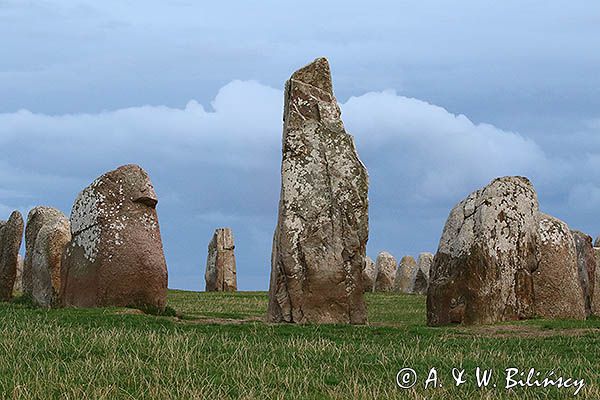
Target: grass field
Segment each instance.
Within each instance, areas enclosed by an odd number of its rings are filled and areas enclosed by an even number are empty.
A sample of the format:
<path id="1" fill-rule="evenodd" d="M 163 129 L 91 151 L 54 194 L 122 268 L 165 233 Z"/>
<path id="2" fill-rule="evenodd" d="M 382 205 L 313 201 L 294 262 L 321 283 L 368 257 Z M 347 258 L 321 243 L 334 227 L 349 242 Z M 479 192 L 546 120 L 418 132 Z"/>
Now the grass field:
<path id="1" fill-rule="evenodd" d="M 574 389 L 532 388 L 504 389 L 504 370 L 509 367 L 542 371 L 557 370 L 558 375 L 585 379 L 585 386 L 577 398 L 600 399 L 600 320 L 578 321 L 552 321 L 537 320 L 486 327 L 460 327 L 430 328 L 425 326 L 425 300 L 423 296 L 388 294 L 368 294 L 369 326 L 302 326 L 266 324 L 262 321 L 268 297 L 263 291 L 223 294 L 170 291 L 168 305 L 177 311 L 177 316 L 153 316 L 129 309 L 75 309 L 41 310 L 18 301 L 0 304 L 0 391 L 3 398 L 28 399 L 222 399 L 231 398 L 254 399 L 440 399 L 503 398 L 522 399 L 573 398 Z M 396 384 L 396 374 L 402 367 L 412 367 L 417 373 L 419 381 L 412 389 L 402 390 Z M 492 379 L 498 388 L 478 389 L 473 380 L 476 366 L 493 370 Z M 442 387 L 423 389 L 423 383 L 431 367 L 436 367 Z M 453 367 L 464 368 L 468 383 L 454 388 L 451 371 Z"/>

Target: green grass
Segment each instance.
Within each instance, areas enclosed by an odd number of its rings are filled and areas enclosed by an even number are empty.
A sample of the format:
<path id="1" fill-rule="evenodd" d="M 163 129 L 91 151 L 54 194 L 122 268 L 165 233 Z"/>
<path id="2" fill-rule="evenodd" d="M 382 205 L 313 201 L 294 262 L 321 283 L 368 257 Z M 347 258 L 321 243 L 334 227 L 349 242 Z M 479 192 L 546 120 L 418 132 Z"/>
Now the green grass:
<path id="1" fill-rule="evenodd" d="M 585 379 L 586 386 L 578 397 L 584 399 L 600 399 L 600 320 L 578 321 L 554 321 L 536 320 L 485 327 L 425 327 L 425 297 L 390 294 L 368 294 L 369 326 L 308 325 L 304 326 L 266 324 L 262 321 L 268 298 L 262 291 L 225 294 L 170 291 L 169 306 L 177 311 L 177 316 L 155 316 L 128 309 L 70 309 L 48 310 L 37 309 L 24 302 L 0 303 L 0 398 L 31 399 L 224 399 L 231 398 L 254 399 L 471 399 L 522 399 L 573 398 L 573 389 L 538 388 L 505 390 L 500 376 L 494 377 L 499 386 L 495 389 L 477 389 L 473 381 L 474 367 L 491 368 L 500 375 L 506 367 L 535 368 L 544 371 L 560 368 L 560 374 Z M 419 384 L 410 390 L 399 389 L 395 382 L 396 372 L 403 367 L 413 367 L 419 375 Z M 432 366 L 438 369 L 442 388 L 423 390 L 423 379 Z M 457 388 L 452 385 L 452 367 L 465 368 L 469 382 Z"/>

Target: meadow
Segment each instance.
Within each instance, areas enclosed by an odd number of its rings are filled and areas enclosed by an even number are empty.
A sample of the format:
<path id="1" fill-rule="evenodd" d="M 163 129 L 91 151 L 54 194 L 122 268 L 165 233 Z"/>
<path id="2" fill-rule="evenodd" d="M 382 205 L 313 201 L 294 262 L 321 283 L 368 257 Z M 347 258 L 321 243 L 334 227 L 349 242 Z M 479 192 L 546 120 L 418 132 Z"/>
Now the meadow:
<path id="1" fill-rule="evenodd" d="M 208 293 L 171 290 L 169 294 L 169 308 L 164 315 L 150 315 L 139 310 L 123 308 L 45 310 L 31 306 L 26 300 L 17 297 L 13 302 L 0 304 L 0 391 L 2 398 L 13 399 L 411 399 L 551 399 L 572 398 L 575 388 L 504 388 L 504 369 L 514 367 L 523 370 L 534 368 L 544 373 L 554 369 L 558 375 L 586 380 L 577 398 L 599 399 L 600 318 L 583 321 L 557 321 L 533 320 L 482 327 L 451 327 L 433 328 L 425 326 L 425 296 L 367 293 L 369 326 L 267 324 L 263 321 L 268 295 L 263 292 Z M 412 389 L 400 389 L 396 383 L 396 372 L 405 367 L 413 368 L 419 378 Z M 493 369 L 491 384 L 486 388 L 476 387 L 474 369 Z M 432 366 L 438 371 L 438 387 L 424 389 L 423 384 Z M 465 369 L 466 383 L 455 387 L 451 368 Z"/>

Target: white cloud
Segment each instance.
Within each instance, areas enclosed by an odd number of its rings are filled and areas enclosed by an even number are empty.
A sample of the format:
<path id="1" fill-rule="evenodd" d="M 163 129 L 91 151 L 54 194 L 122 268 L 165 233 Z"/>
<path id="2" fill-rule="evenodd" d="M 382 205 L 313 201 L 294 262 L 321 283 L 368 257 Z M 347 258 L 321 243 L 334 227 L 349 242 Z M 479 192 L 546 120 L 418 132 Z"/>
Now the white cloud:
<path id="1" fill-rule="evenodd" d="M 357 141 L 368 153 L 374 163 L 383 163 L 380 168 L 385 169 L 385 176 L 392 182 L 402 183 L 404 189 L 402 195 L 420 201 L 439 201 L 455 199 L 474 187 L 485 183 L 495 176 L 510 175 L 532 175 L 545 167 L 547 160 L 543 152 L 536 143 L 512 132 L 504 131 L 488 124 L 474 124 L 465 115 L 455 115 L 438 106 L 416 99 L 399 96 L 393 91 L 367 93 L 359 97 L 351 97 L 343 106 L 346 125 L 356 136 Z"/>

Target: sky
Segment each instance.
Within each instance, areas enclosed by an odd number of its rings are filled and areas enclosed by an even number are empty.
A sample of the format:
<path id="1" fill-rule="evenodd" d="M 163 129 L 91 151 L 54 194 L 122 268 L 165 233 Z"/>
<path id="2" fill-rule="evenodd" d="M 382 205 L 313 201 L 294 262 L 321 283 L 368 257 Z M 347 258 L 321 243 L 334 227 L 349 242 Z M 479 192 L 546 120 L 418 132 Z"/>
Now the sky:
<path id="1" fill-rule="evenodd" d="M 25 214 L 36 205 L 55 206 L 68 215 L 77 194 L 99 176 L 123 164 L 137 163 L 149 172 L 159 198 L 158 211 L 171 288 L 203 290 L 207 247 L 215 228 L 229 225 L 235 235 L 239 290 L 264 290 L 268 288 L 272 239 L 276 223 L 280 180 L 283 84 L 293 71 L 323 55 L 330 60 L 335 92 L 347 131 L 352 134 L 370 177 L 370 234 L 367 253 L 372 258 L 385 249 L 397 257 L 435 251 L 448 213 L 457 202 L 501 175 L 524 175 L 533 180 L 542 210 L 595 237 L 600 233 L 600 5 L 597 1 L 447 1 L 301 2 L 264 1 L 260 2 L 136 1 L 48 1 L 0 0 L 0 219 L 6 219 L 14 208 Z"/>

